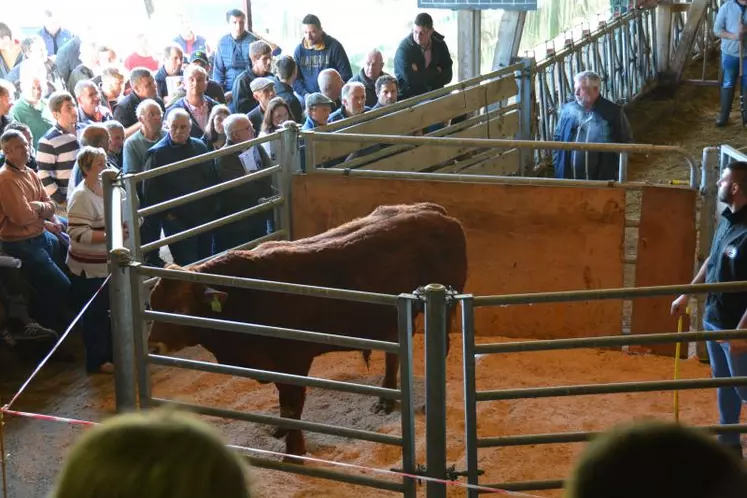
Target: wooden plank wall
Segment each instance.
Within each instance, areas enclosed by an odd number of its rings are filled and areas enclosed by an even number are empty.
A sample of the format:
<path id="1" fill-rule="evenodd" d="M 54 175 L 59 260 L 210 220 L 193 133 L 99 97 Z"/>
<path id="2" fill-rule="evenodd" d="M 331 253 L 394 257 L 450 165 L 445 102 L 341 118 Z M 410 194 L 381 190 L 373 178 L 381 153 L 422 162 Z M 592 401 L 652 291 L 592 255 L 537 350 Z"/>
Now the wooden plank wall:
<path id="1" fill-rule="evenodd" d="M 621 287 L 623 283 L 622 255 L 624 232 L 624 190 L 619 188 L 593 187 L 553 187 L 337 177 L 310 174 L 294 176 L 292 204 L 294 239 L 310 236 L 368 213 L 380 205 L 426 201 L 439 203 L 463 223 L 468 239 L 469 274 L 466 292 L 482 295 Z M 476 332 L 481 335 L 496 335 L 521 338 L 553 338 L 613 335 L 621 333 L 622 301 L 605 301 L 484 308 L 476 309 Z"/>
<path id="2" fill-rule="evenodd" d="M 513 77 L 504 77 L 468 88 L 462 91 L 380 117 L 341 129 L 336 131 L 347 133 L 408 135 L 429 125 L 442 122 L 447 122 L 451 119 L 466 114 L 481 111 L 489 105 L 506 100 L 517 95 L 518 85 Z M 316 165 L 349 154 L 366 146 L 353 142 L 313 142 Z M 518 117 L 516 125 L 511 124 L 514 118 L 509 118 L 509 123 L 499 136 L 513 136 L 518 125 Z M 483 138 L 498 137 L 488 133 L 490 128 L 486 125 L 475 137 Z M 324 132 L 324 127 L 320 127 L 314 131 Z M 492 121 L 501 122 L 502 116 Z M 478 130 L 472 130 L 473 135 Z"/>
<path id="3" fill-rule="evenodd" d="M 696 192 L 690 189 L 652 186 L 643 188 L 636 269 L 636 287 L 666 285 L 687 284 L 692 280 L 695 261 L 696 233 Z M 675 296 L 663 296 L 634 300 L 631 333 L 638 334 L 677 332 L 677 320 L 670 315 L 670 305 Z M 675 345 L 650 346 L 652 352 L 674 356 Z M 689 321 L 686 317 L 683 321 L 683 330 L 689 330 Z M 682 357 L 687 356 L 687 344 L 683 344 Z"/>

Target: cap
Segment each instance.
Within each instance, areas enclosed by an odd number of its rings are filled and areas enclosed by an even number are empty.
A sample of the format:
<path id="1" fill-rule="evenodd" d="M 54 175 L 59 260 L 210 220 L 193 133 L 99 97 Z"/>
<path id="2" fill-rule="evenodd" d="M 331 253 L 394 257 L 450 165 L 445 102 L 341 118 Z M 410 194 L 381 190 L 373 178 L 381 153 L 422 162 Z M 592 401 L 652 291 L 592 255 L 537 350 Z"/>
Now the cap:
<path id="1" fill-rule="evenodd" d="M 264 77 L 260 77 L 254 79 L 250 84 L 250 88 L 252 92 L 260 91 L 270 86 L 273 86 L 274 84 L 273 80 Z"/>
<path id="2" fill-rule="evenodd" d="M 312 106 L 321 105 L 328 105 L 332 107 L 334 106 L 333 101 L 323 94 L 318 92 L 314 92 L 306 95 L 305 103 L 307 108 Z"/>
<path id="3" fill-rule="evenodd" d="M 195 50 L 191 55 L 190 59 L 190 63 L 194 63 L 195 61 L 199 61 L 205 63 L 205 64 L 209 64 L 209 59 L 206 52 L 201 50 Z"/>

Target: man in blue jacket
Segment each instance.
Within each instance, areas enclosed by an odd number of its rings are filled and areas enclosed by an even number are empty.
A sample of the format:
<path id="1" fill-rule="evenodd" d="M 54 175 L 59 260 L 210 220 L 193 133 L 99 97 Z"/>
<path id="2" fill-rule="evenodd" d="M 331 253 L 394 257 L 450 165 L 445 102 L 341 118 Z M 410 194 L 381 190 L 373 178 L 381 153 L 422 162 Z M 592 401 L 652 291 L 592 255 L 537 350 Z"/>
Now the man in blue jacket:
<path id="1" fill-rule="evenodd" d="M 720 110 L 716 126 L 721 127 L 726 125 L 731 111 L 736 85 L 740 84 L 744 90 L 747 85 L 747 74 L 743 73 L 741 82 L 737 82 L 739 74 L 739 67 L 740 43 L 744 46 L 744 35 L 747 30 L 747 0 L 728 0 L 719 8 L 713 30 L 715 35 L 721 38 L 721 66 L 723 75 L 720 92 Z"/>
<path id="2" fill-rule="evenodd" d="M 632 143 L 633 139 L 629 123 L 621 107 L 600 95 L 601 79 L 598 74 L 591 71 L 583 71 L 574 77 L 575 100 L 563 106 L 554 137 L 554 141 L 586 143 Z M 556 178 L 591 180 L 616 180 L 618 176 L 619 154 L 611 152 L 581 151 L 570 151 L 559 150 L 552 152 Z"/>
<path id="3" fill-rule="evenodd" d="M 212 79 L 219 83 L 226 94 L 226 99 L 230 101 L 233 82 L 238 75 L 250 66 L 250 44 L 258 39 L 246 29 L 246 16 L 241 10 L 233 9 L 226 12 L 226 20 L 230 27 L 230 32 L 221 38 L 216 49 L 214 58 Z"/>
<path id="4" fill-rule="evenodd" d="M 146 171 L 208 153 L 206 145 L 200 140 L 190 137 L 191 121 L 190 115 L 183 109 L 175 109 L 168 115 L 167 126 L 168 134 L 149 149 L 145 167 Z M 207 188 L 217 183 L 217 177 L 213 160 L 207 160 L 201 163 L 145 181 L 143 186 L 144 196 L 143 202 L 145 206 L 153 205 Z M 169 236 L 208 222 L 214 220 L 217 214 L 217 206 L 215 196 L 210 196 L 201 200 L 188 203 L 163 212 L 162 225 L 164 233 Z M 173 244 L 168 244 L 175 263 L 184 266 L 204 258 L 210 257 L 213 253 L 213 233 L 207 232 Z"/>
<path id="5" fill-rule="evenodd" d="M 395 55 L 395 75 L 398 81 L 400 100 L 442 88 L 451 82 L 453 75 L 452 67 L 453 63 L 448 47 L 442 35 L 434 30 L 432 17 L 426 13 L 416 15 L 412 32 L 401 41 Z"/>
<path id="6" fill-rule="evenodd" d="M 294 57 L 298 65 L 298 75 L 293 88 L 301 99 L 305 99 L 306 95 L 320 91 L 317 80 L 319 74 L 322 70 L 330 68 L 337 70 L 344 81 L 348 81 L 352 76 L 352 70 L 345 50 L 340 42 L 323 31 L 320 20 L 317 16 L 310 14 L 304 17 L 302 21 L 304 32 L 304 40 L 295 48 Z"/>

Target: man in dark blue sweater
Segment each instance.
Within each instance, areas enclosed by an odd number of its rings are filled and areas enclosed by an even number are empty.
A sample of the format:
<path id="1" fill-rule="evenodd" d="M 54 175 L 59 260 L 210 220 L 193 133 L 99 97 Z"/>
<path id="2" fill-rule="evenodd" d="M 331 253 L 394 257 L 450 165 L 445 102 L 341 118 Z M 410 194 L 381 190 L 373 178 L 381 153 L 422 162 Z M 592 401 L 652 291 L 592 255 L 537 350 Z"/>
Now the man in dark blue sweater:
<path id="1" fill-rule="evenodd" d="M 185 109 L 175 109 L 169 114 L 167 124 L 168 134 L 148 150 L 145 170 L 149 170 L 208 153 L 207 147 L 201 140 L 190 137 L 191 121 L 190 116 Z M 213 161 L 208 160 L 179 170 L 144 181 L 144 205 L 153 205 L 207 188 L 218 183 Z M 213 220 L 218 212 L 214 195 L 197 201 L 193 201 L 169 210 L 163 213 L 162 226 L 167 237 Z M 175 262 L 183 266 L 201 259 L 209 257 L 213 254 L 213 234 L 208 232 L 168 245 Z"/>
<path id="2" fill-rule="evenodd" d="M 298 76 L 293 88 L 302 100 L 308 94 L 320 91 L 317 81 L 317 77 L 322 70 L 329 68 L 336 69 L 340 74 L 343 81 L 348 81 L 352 76 L 352 70 L 344 48 L 340 42 L 323 31 L 318 17 L 310 14 L 303 18 L 304 39 L 295 49 L 294 56 L 299 68 Z"/>

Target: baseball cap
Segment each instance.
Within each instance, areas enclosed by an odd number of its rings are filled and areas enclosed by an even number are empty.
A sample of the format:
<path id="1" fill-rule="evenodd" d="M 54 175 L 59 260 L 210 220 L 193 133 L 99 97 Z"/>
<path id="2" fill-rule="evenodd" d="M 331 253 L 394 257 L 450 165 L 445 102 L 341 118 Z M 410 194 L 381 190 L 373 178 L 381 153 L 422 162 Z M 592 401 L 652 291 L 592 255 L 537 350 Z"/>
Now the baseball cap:
<path id="1" fill-rule="evenodd" d="M 195 61 L 199 61 L 205 63 L 205 64 L 209 64 L 209 59 L 206 52 L 202 50 L 195 50 L 191 55 L 190 59 L 190 63 L 194 63 Z"/>

